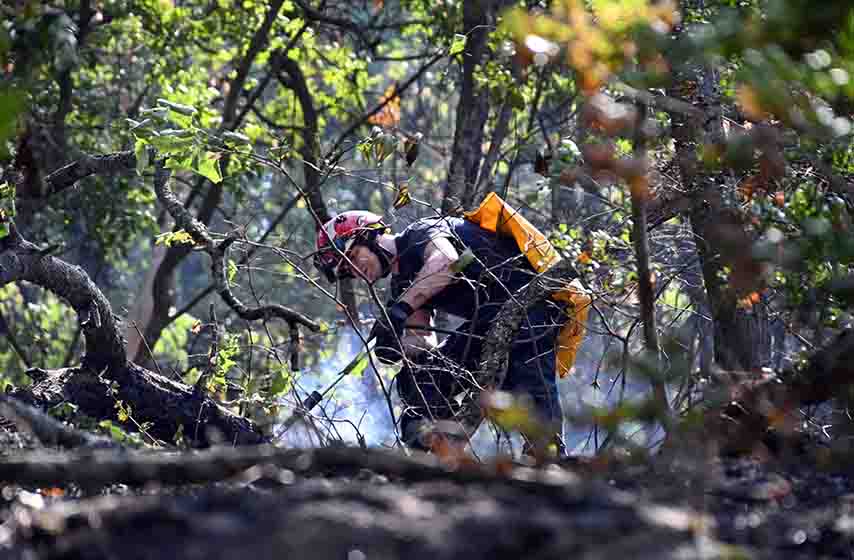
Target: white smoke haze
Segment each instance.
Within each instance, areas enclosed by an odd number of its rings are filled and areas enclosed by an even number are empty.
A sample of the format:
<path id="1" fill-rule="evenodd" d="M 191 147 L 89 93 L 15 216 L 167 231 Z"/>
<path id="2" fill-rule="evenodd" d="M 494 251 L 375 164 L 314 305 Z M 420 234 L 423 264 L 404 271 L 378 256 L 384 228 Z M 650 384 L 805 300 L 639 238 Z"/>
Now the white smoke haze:
<path id="1" fill-rule="evenodd" d="M 348 445 L 361 445 L 360 436 L 366 446 L 394 446 L 397 440 L 394 425 L 386 398 L 378 387 L 373 369 L 369 366 L 361 376 L 346 376 L 311 413 L 319 419 L 315 425 L 325 437 L 320 439 L 314 429 L 299 421 L 277 440 L 278 444 L 288 447 L 310 447 L 336 440 Z M 613 344 L 608 348 L 608 334 L 598 334 L 591 328 L 581 348 L 573 372 L 557 382 L 564 413 L 568 416 L 581 416 L 593 407 L 614 407 L 622 400 L 640 400 L 649 395 L 650 387 L 648 380 L 628 375 L 623 388 L 619 374 L 605 358 L 606 351 L 616 348 Z M 299 381 L 300 392 L 304 399 L 312 390 L 322 391 L 335 380 L 338 374 L 363 348 L 362 341 L 351 328 L 344 328 L 336 339 L 336 350 L 332 357 L 317 365 L 315 371 L 304 371 Z M 499 439 L 494 428 L 484 423 L 472 438 L 471 449 L 479 458 L 488 458 L 500 453 L 519 456 L 522 446 L 521 436 L 512 433 L 509 441 L 503 436 Z M 587 426 L 575 427 L 565 420 L 564 437 L 568 453 L 575 455 L 593 455 L 608 434 L 603 429 L 596 434 Z M 662 434 L 660 426 L 625 423 L 621 435 L 640 447 L 655 447 Z M 395 417 L 401 412 L 396 387 L 385 377 L 386 389 L 390 391 Z M 282 400 L 283 420 L 293 413 L 293 398 Z M 282 426 L 277 426 L 273 433 L 279 435 Z M 598 380 L 598 389 L 593 383 Z"/>
<path id="2" fill-rule="evenodd" d="M 367 446 L 391 446 L 396 442 L 394 426 L 388 403 L 376 380 L 376 373 L 369 364 L 362 374 L 345 376 L 312 411 L 312 416 L 319 418 L 314 424 L 327 439 L 338 440 L 349 445 L 360 445 L 360 436 Z M 331 357 L 318 363 L 315 370 L 302 372 L 299 383 L 300 390 L 303 400 L 314 390 L 321 392 L 334 382 L 338 375 L 364 348 L 363 342 L 351 327 L 342 328 L 336 340 L 336 349 Z M 298 421 L 276 441 L 280 444 L 289 447 L 311 447 L 322 443 L 315 430 Z M 289 396 L 281 401 L 284 412 L 282 420 L 294 413 L 293 398 Z M 392 390 L 392 405 L 399 408 L 396 391 Z M 388 380 L 384 380 L 387 391 L 392 389 Z M 273 433 L 278 435 L 282 426 L 276 426 Z"/>

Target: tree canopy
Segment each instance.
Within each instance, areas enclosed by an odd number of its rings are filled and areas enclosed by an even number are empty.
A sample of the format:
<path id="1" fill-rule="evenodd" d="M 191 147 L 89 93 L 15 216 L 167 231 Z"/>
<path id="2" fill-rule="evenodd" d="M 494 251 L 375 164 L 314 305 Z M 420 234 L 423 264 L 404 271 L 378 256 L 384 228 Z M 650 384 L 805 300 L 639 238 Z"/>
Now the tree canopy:
<path id="1" fill-rule="evenodd" d="M 23 390 L 41 380 L 33 368 L 53 371 L 83 362 L 117 386 L 104 429 L 142 433 L 148 443 L 172 444 L 176 435 L 149 437 L 144 428 L 161 420 L 141 417 L 120 390 L 127 374 L 109 373 L 128 364 L 191 387 L 237 418 L 250 416 L 269 437 L 310 391 L 325 386 L 358 353 L 373 312 L 384 295 L 350 282 L 330 287 L 311 266 L 315 228 L 337 212 L 355 207 L 375 211 L 399 229 L 418 217 L 471 209 L 491 190 L 503 196 L 545 232 L 593 295 L 588 336 L 563 400 L 583 421 L 612 435 L 577 440 L 586 453 L 622 439 L 620 425 L 651 419 L 645 406 L 614 405 L 653 386 L 656 417 L 666 425 L 693 412 L 720 371 L 796 376 L 810 356 L 847 333 L 851 322 L 852 101 L 854 94 L 854 12 L 848 2 L 826 1 L 820 10 L 801 0 L 648 2 L 636 0 L 315 2 L 308 1 L 69 1 L 51 4 L 23 0 L 2 6 L 0 108 L 0 246 L 5 265 L 0 274 L 0 371 L 4 385 Z M 315 444 L 369 434 L 372 444 L 395 442 L 393 372 L 362 356 L 353 376 L 313 420 Z M 832 395 L 846 408 L 846 390 Z"/>

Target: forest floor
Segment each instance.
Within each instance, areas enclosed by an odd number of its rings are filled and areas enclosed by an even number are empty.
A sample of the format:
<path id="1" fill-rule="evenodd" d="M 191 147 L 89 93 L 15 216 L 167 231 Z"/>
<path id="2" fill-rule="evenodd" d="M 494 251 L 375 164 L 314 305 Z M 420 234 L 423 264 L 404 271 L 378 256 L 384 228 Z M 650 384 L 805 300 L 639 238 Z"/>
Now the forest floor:
<path id="1" fill-rule="evenodd" d="M 333 462 L 308 452 L 287 468 L 273 462 L 204 484 L 115 484 L 88 488 L 70 483 L 48 488 L 4 483 L 0 489 L 0 558 L 254 558 L 336 558 L 350 560 L 385 558 L 569 558 L 754 558 L 769 559 L 854 558 L 854 476 L 844 470 L 820 469 L 805 459 L 786 460 L 752 457 L 705 460 L 687 453 L 675 460 L 647 462 L 575 459 L 540 470 L 504 465 L 500 472 L 447 471 L 391 453 L 341 449 Z M 32 445 L 25 437 L 0 430 L 0 445 L 5 461 L 26 453 Z M 92 469 L 97 470 L 98 458 L 92 454 Z"/>

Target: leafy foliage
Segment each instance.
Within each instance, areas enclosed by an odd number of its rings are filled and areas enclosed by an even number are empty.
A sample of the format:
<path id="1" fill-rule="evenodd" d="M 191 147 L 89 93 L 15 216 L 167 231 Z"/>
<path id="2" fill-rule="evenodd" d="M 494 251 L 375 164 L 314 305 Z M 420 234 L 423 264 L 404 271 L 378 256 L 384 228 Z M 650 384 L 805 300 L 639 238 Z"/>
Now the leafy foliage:
<path id="1" fill-rule="evenodd" d="M 739 233 L 714 256 L 722 286 L 732 289 L 738 312 L 771 315 L 779 333 L 775 368 L 796 361 L 800 352 L 851 323 L 851 179 L 854 174 L 851 121 L 854 77 L 854 12 L 848 2 L 827 0 L 819 11 L 806 0 L 682 2 L 559 0 L 544 11 L 519 2 L 495 16 L 480 61 L 467 77 L 464 62 L 476 47 L 475 34 L 464 26 L 465 2 L 388 1 L 366 6 L 337 1 L 324 3 L 324 19 L 287 0 L 272 14 L 271 3 L 120 0 L 103 3 L 68 3 L 50 9 L 32 1 L 0 23 L 0 241 L 12 218 L 40 246 L 62 245 L 62 257 L 82 266 L 106 292 L 118 315 L 144 319 L 149 298 L 163 327 L 149 343 L 157 362 L 190 383 L 213 365 L 210 388 L 239 412 L 269 415 L 333 376 L 342 332 L 338 303 L 306 262 L 321 214 L 362 207 L 382 214 L 397 230 L 440 207 L 451 159 L 455 114 L 476 112 L 458 104 L 460 85 L 466 78 L 487 94 L 484 143 L 477 147 L 480 187 L 496 190 L 546 232 L 597 295 L 596 338 L 584 360 L 595 392 L 600 386 L 599 371 L 617 387 L 633 367 L 626 360 L 600 361 L 610 348 L 628 357 L 641 346 L 632 190 L 639 188 L 649 204 L 650 270 L 657 300 L 656 317 L 661 333 L 691 331 L 690 341 L 681 340 L 687 380 L 677 401 L 688 402 L 705 369 L 707 318 L 718 321 L 708 299 L 714 288 L 697 265 L 695 222 L 708 204 Z M 0 338 L 0 367 L 10 381 L 22 384 L 26 360 L 55 368 L 80 357 L 78 330 L 57 298 L 29 287 L 0 286 L 0 309 L 16 339 Z M 246 325 L 210 289 L 207 258 L 196 253 L 187 231 L 173 231 L 151 188 L 152 157 L 166 159 L 175 192 L 215 238 L 237 233 L 225 264 L 229 288 L 245 303 L 287 305 L 329 326 L 294 343 L 288 326 L 271 320 Z M 47 199 L 41 196 L 47 174 L 82 155 L 125 151 L 136 155 L 136 173 L 93 176 Z M 374 382 L 393 372 L 374 373 L 365 360 L 351 387 L 332 398 L 339 403 L 385 394 Z M 208 354 L 209 333 L 192 314 L 213 301 L 225 332 L 215 357 Z M 719 93 L 722 134 L 677 138 L 685 126 L 704 120 Z M 597 423 L 609 427 L 648 420 L 644 406 L 627 405 L 614 415 L 596 412 Z M 680 162 L 696 154 L 696 174 L 716 187 L 708 198 L 680 175 Z M 654 214 L 674 200 L 689 200 L 672 213 Z M 464 251 L 455 267 L 462 269 L 474 255 Z M 506 425 L 517 430 L 526 419 L 514 416 Z M 708 68 L 713 80 L 694 79 Z"/>

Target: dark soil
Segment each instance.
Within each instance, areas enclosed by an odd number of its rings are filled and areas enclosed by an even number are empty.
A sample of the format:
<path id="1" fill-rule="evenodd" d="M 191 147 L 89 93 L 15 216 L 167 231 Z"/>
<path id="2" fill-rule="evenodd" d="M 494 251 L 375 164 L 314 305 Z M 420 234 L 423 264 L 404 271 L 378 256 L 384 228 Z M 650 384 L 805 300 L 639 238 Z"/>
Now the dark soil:
<path id="1" fill-rule="evenodd" d="M 443 480 L 414 479 L 363 469 L 286 469 L 270 465 L 251 468 L 222 482 L 173 486 L 148 485 L 134 488 L 119 483 L 106 487 L 82 489 L 70 483 L 56 488 L 27 488 L 4 482 L 0 488 L 0 558 L 60 558 L 205 558 L 331 558 L 353 560 L 394 558 L 439 560 L 446 558 L 749 558 L 772 559 L 854 558 L 854 479 L 844 470 L 817 469 L 810 459 L 727 458 L 704 461 L 694 458 L 636 464 L 626 460 L 568 461 L 541 480 L 531 481 L 534 471 L 523 469 L 508 477 Z M 33 445 L 25 436 L 0 430 L 0 447 L 8 458 Z"/>

